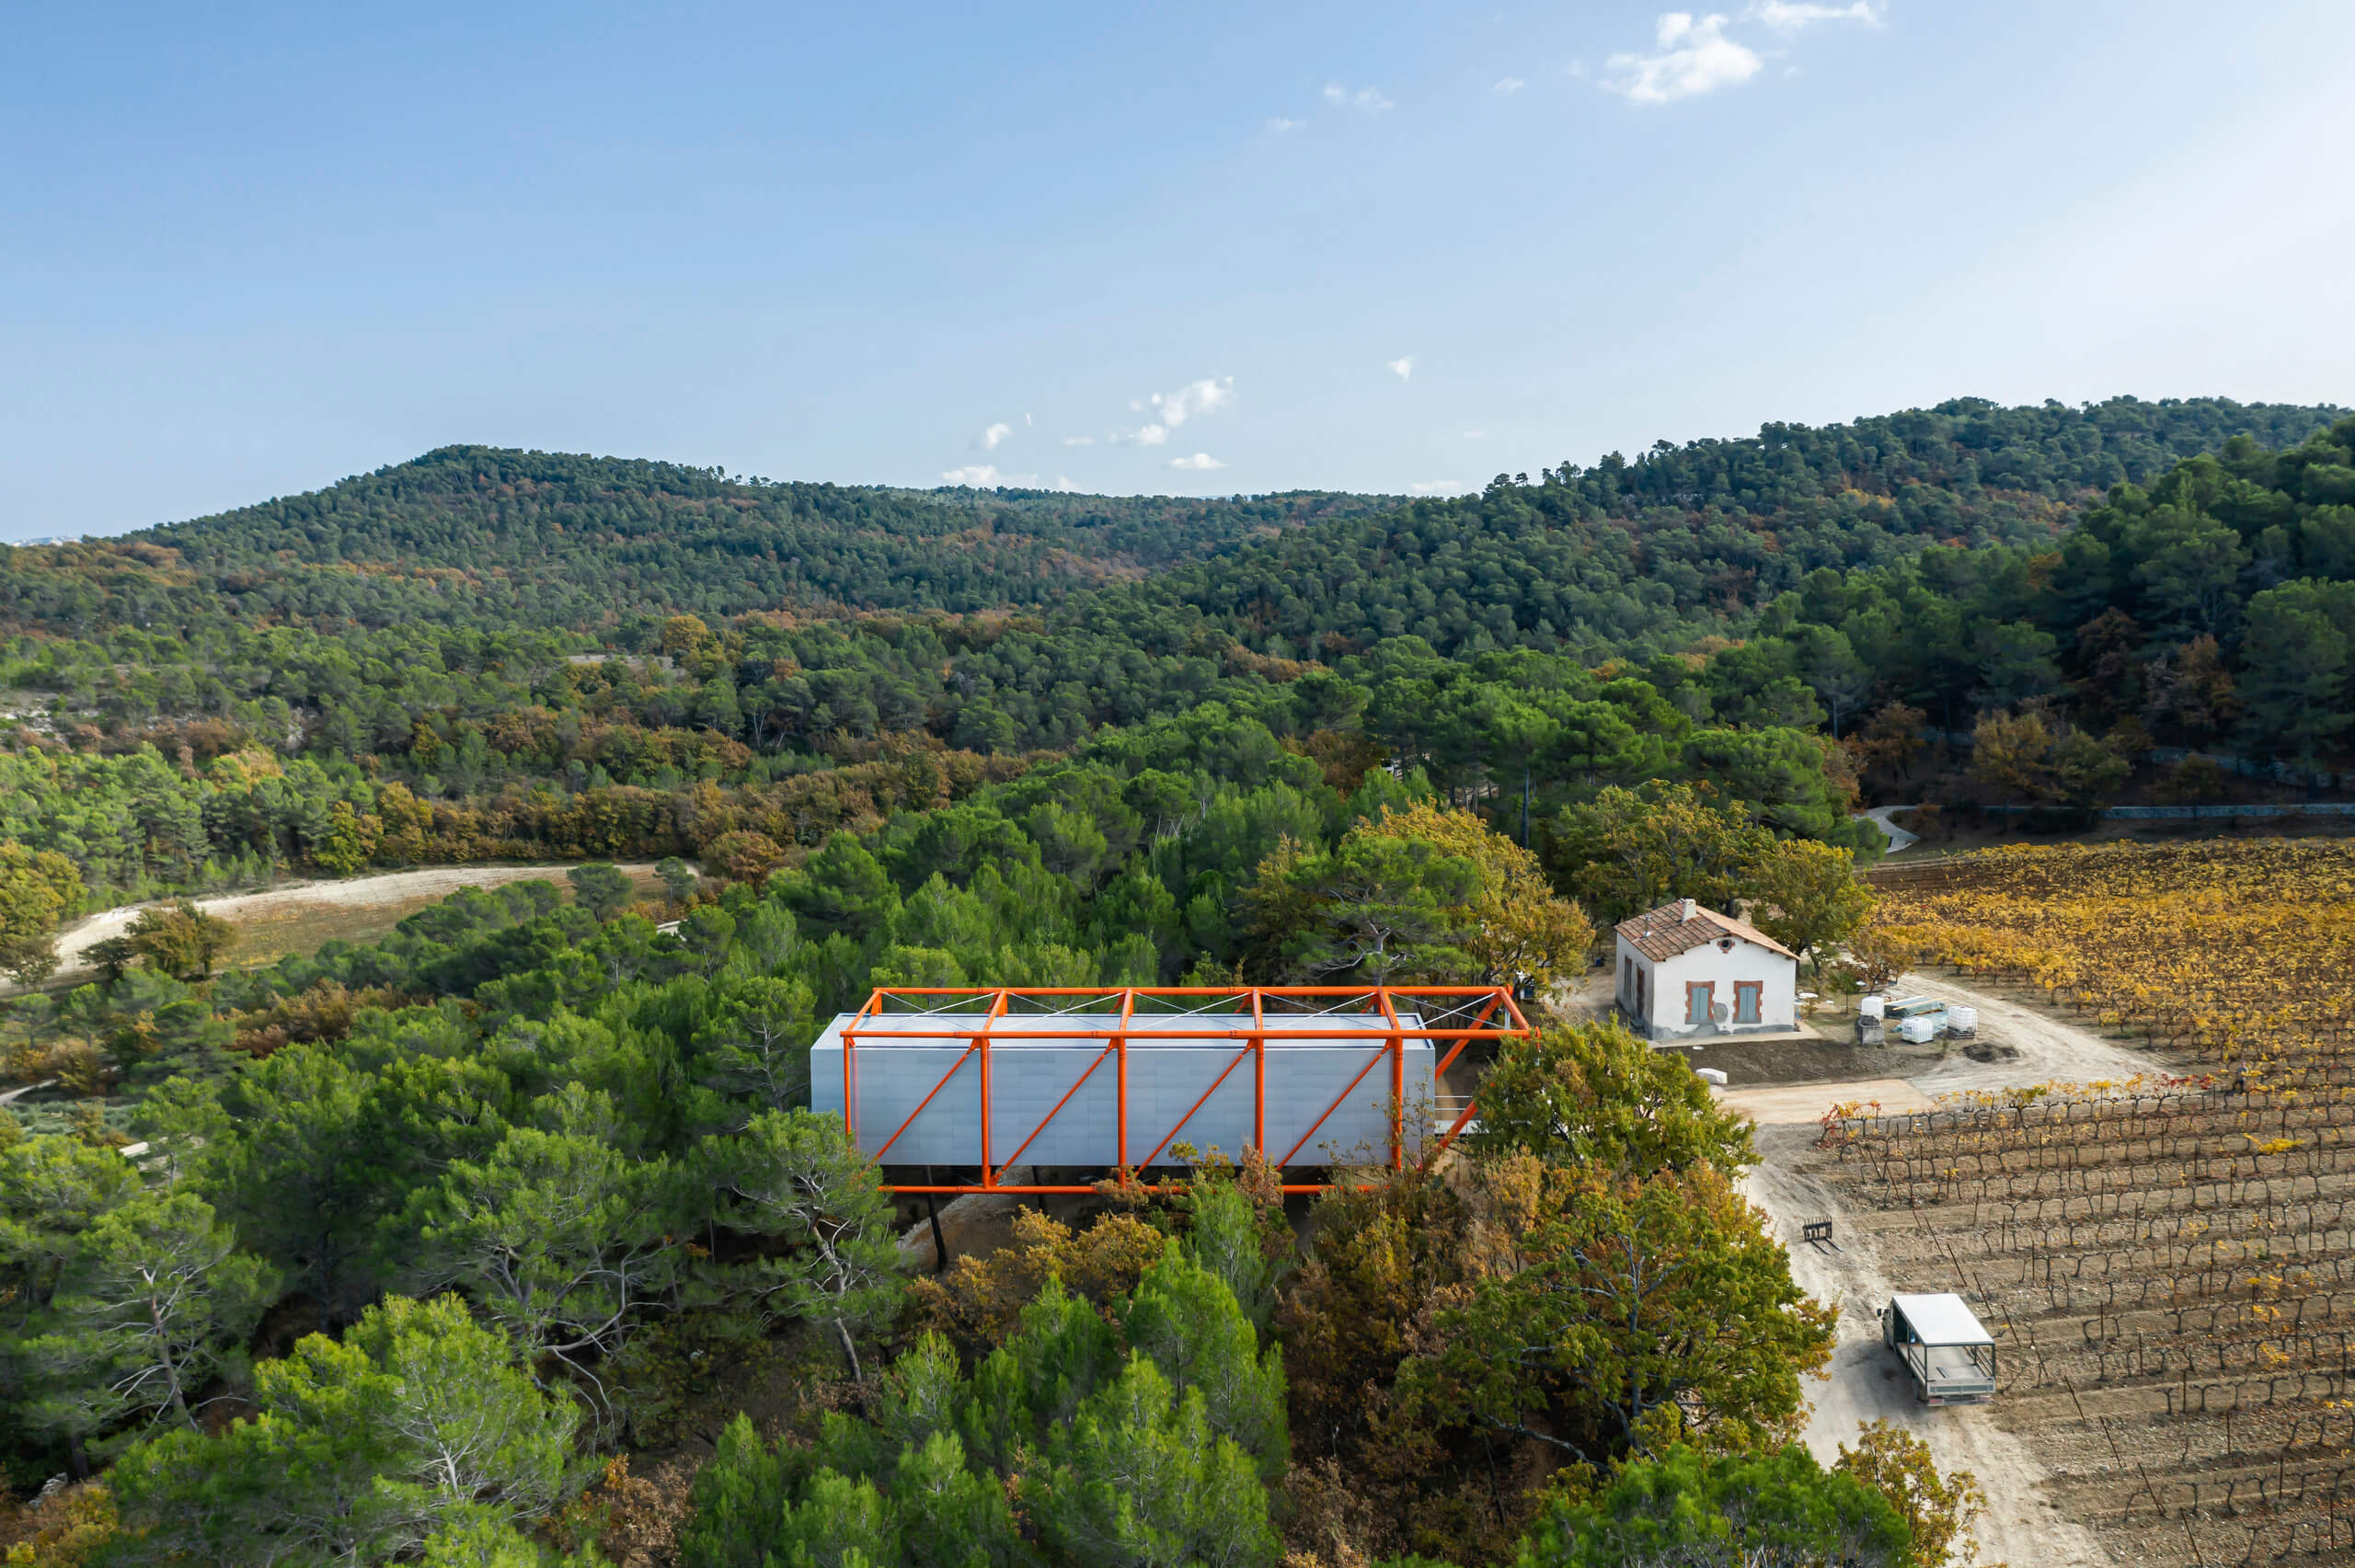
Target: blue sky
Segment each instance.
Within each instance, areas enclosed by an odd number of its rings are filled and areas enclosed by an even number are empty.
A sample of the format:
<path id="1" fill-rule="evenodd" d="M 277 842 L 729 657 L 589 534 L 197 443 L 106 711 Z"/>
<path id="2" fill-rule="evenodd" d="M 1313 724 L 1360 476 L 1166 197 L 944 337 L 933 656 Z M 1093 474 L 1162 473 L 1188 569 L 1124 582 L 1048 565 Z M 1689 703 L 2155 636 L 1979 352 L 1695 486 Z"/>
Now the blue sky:
<path id="1" fill-rule="evenodd" d="M 1123 493 L 1476 487 L 1489 475 L 1786 419 L 1818 423 L 1968 394 L 2009 400 L 2177 395 L 2355 401 L 2355 6 L 1756 0 L 1713 14 L 1613 4 L 1487 8 L 1353 5 L 901 6 L 482 5 L 17 7 L 0 77 L 0 538 L 119 530 L 304 489 L 456 441 L 716 463 L 742 475 L 918 485 L 992 478 Z"/>

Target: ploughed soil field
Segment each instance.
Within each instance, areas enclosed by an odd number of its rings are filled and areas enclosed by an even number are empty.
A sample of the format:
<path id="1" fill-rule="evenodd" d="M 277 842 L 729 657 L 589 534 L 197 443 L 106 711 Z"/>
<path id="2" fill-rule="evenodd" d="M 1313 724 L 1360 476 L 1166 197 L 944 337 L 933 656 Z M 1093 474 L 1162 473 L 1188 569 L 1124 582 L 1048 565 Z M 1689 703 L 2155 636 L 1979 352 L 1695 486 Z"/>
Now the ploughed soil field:
<path id="1" fill-rule="evenodd" d="M 1846 1245 L 1868 1248 L 1895 1290 L 1961 1290 L 1999 1342 L 1998 1422 L 2023 1436 L 2046 1471 L 2046 1501 L 2088 1528 L 2124 1562 L 2355 1562 L 2355 1409 L 2349 1406 L 2349 1348 L 2355 1318 L 2355 1104 L 2226 1086 L 1987 1104 L 1920 1116 L 1844 1119 L 1798 1165 L 1838 1194 Z"/>
<path id="2" fill-rule="evenodd" d="M 1952 966 L 2090 1036 L 2132 1038 L 2184 1070 L 2063 1084 L 1967 1089 L 1913 1115 L 1832 1115 L 1819 1131 L 1786 1131 L 1778 1179 L 1840 1213 L 1841 1238 L 1895 1290 L 1960 1290 L 1996 1339 L 2001 1367 L 1991 1416 L 2039 1461 L 2043 1502 L 2056 1516 L 2082 1523 L 2114 1562 L 2137 1563 L 2355 1562 L 2355 848 L 2342 839 L 1998 850 L 1885 879 L 1878 923 L 1928 961 Z"/>

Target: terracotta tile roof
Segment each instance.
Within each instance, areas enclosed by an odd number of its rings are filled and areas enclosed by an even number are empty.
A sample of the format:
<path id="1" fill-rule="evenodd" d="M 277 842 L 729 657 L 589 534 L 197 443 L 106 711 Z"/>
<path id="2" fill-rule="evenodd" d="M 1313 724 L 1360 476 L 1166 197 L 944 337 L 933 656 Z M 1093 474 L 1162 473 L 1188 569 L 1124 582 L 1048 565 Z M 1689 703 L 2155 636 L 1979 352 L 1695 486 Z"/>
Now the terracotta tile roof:
<path id="1" fill-rule="evenodd" d="M 1742 920 L 1695 904 L 1689 918 L 1685 913 L 1685 900 L 1677 900 L 1618 923 L 1614 931 L 1643 955 L 1656 962 L 1671 959 L 1689 950 L 1729 936 L 1752 943 L 1795 960 L 1798 955 Z"/>

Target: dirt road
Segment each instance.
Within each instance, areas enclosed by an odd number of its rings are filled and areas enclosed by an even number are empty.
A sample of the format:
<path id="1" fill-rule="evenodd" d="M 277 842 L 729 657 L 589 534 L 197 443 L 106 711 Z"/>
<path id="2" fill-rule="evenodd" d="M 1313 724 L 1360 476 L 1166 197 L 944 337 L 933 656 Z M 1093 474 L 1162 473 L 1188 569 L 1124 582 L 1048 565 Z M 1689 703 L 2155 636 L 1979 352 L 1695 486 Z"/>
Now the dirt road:
<path id="1" fill-rule="evenodd" d="M 1891 1115 L 1933 1109 L 1932 1099 L 1904 1079 L 1889 1078 L 1829 1084 L 1809 1083 L 1729 1090 L 1715 1096 L 1720 1104 L 1751 1117 L 1763 1127 L 1800 1125 L 1814 1126 L 1832 1104 L 1848 1102 L 1878 1107 L 1878 1114 Z"/>
<path id="2" fill-rule="evenodd" d="M 1909 1094 L 1917 1100 L 1962 1090 L 1997 1089 L 2054 1082 L 2086 1082 L 2158 1070 L 2163 1064 L 2044 1013 L 1943 980 L 1909 976 L 1902 993 L 1930 995 L 1978 1006 L 1984 1062 L 1959 1053 L 1907 1079 L 1795 1086 L 1723 1096 L 1761 1120 L 1757 1139 L 1762 1160 L 1742 1184 L 1790 1252 L 1794 1279 L 1813 1297 L 1839 1309 L 1838 1343 L 1829 1372 L 1808 1390 L 1813 1405 L 1805 1440 L 1820 1459 L 1830 1461 L 1863 1422 L 1885 1418 L 1927 1442 L 1940 1467 L 1971 1470 L 1989 1494 L 1990 1510 L 1980 1528 L 1985 1557 L 2014 1564 L 2106 1565 L 2112 1560 L 2089 1531 L 2048 1501 L 2045 1469 L 2021 1439 L 1999 1425 L 2002 1394 L 1991 1405 L 1929 1408 L 1918 1402 L 1909 1380 L 1880 1343 L 1878 1312 L 1894 1288 L 1877 1261 L 1873 1231 L 1852 1224 L 1837 1195 L 1801 1168 L 1822 1109 L 1838 1101 L 1880 1099 L 1890 1110 L 1918 1107 L 1891 1103 Z M 1821 1249 L 1799 1242 L 1804 1221 L 1832 1219 L 1838 1250 Z"/>
<path id="3" fill-rule="evenodd" d="M 233 921 L 263 917 L 293 906 L 375 906 L 440 898 L 465 887 L 486 887 L 538 877 L 561 883 L 567 864 L 527 866 L 448 866 L 330 881 L 290 883 L 264 892 L 197 899 L 199 909 Z M 96 914 L 62 933 L 57 943 L 61 974 L 86 967 L 86 951 L 96 943 L 121 933 L 141 906 L 127 906 Z M 651 874 L 651 865 L 624 865 L 620 869 L 632 874 Z"/>
<path id="4" fill-rule="evenodd" d="M 1890 818 L 1895 812 L 1917 809 L 1913 806 L 1895 805 L 1882 807 L 1859 814 L 1858 819 L 1868 820 L 1880 830 L 1887 838 L 1886 853 L 1892 855 L 1903 851 L 1919 841 L 1919 836 L 1896 825 Z"/>
<path id="5" fill-rule="evenodd" d="M 1896 996 L 1922 995 L 1977 1007 L 1981 1024 L 1975 1041 L 1959 1045 L 1943 1059 L 1902 1077 L 1721 1091 L 1718 1098 L 1765 1126 L 1813 1124 L 1835 1103 L 1879 1101 L 1886 1112 L 1927 1109 L 1932 1099 L 1948 1093 L 2054 1082 L 2083 1083 L 2122 1080 L 2167 1069 L 2167 1064 L 2145 1051 L 2101 1037 L 2045 1010 L 2003 1000 L 1942 979 L 1910 974 L 1890 990 Z"/>
<path id="6" fill-rule="evenodd" d="M 1998 1404 L 1931 1408 L 1918 1402 L 1911 1381 L 1880 1342 L 1878 1311 L 1893 1289 L 1878 1266 L 1871 1236 L 1843 1223 L 1844 1215 L 1832 1192 L 1788 1167 L 1816 1134 L 1812 1127 L 1762 1127 L 1758 1140 L 1763 1162 L 1745 1181 L 1747 1195 L 1775 1219 L 1775 1230 L 1789 1250 L 1793 1277 L 1811 1296 L 1840 1310 L 1836 1349 L 1825 1377 L 1809 1381 L 1812 1406 L 1804 1441 L 1821 1461 L 1831 1462 L 1842 1443 L 1855 1441 L 1860 1424 L 1884 1418 L 1924 1441 L 1941 1470 L 1968 1469 L 1986 1491 L 1990 1508 L 1978 1526 L 1984 1559 L 2023 1568 L 2034 1563 L 2094 1568 L 2112 1562 L 2087 1529 L 2062 1514 L 2047 1494 L 2047 1472 L 2021 1439 L 1997 1424 Z M 1799 1242 L 1801 1220 L 1832 1219 L 1839 1251 L 1822 1250 Z"/>

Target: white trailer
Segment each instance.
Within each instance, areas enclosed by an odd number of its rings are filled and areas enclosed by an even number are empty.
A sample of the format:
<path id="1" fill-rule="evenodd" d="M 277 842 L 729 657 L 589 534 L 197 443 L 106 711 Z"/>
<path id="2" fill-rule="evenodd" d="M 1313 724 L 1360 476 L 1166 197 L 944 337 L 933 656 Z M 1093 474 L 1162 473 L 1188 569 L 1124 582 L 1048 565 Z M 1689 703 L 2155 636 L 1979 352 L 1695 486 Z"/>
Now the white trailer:
<path id="1" fill-rule="evenodd" d="M 1993 1339 L 1958 1294 L 1896 1295 L 1880 1313 L 1885 1346 L 1896 1352 L 1913 1375 L 1921 1402 L 1935 1406 L 1956 1402 L 1976 1402 L 1991 1398 L 1995 1390 L 1996 1360 Z"/>

